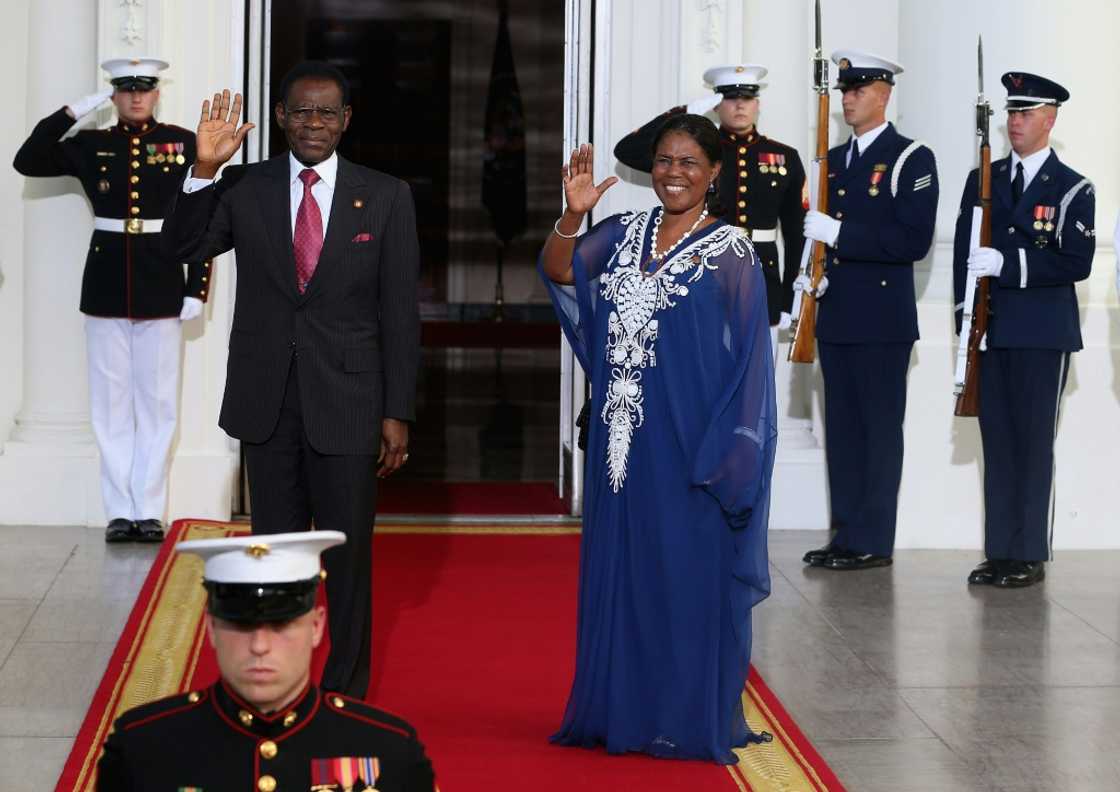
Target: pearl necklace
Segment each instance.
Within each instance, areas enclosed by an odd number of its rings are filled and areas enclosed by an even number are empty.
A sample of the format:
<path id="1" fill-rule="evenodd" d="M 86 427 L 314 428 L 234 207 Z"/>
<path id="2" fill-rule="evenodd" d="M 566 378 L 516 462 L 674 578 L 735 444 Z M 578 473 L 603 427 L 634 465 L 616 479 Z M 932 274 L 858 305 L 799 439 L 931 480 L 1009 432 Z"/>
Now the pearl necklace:
<path id="1" fill-rule="evenodd" d="M 650 256 L 652 261 L 663 262 L 668 255 L 687 238 L 693 234 L 701 223 L 708 217 L 708 210 L 706 206 L 691 227 L 674 243 L 661 253 L 657 253 L 658 235 L 658 230 L 663 218 L 664 210 L 655 218 L 651 238 Z"/>

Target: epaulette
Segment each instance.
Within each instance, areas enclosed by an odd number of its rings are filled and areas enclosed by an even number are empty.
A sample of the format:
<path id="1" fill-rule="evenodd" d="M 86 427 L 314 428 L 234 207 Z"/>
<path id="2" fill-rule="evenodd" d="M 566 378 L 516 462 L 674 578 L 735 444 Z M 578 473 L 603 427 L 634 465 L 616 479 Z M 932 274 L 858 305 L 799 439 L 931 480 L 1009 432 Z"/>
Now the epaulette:
<path id="1" fill-rule="evenodd" d="M 147 725 L 167 717 L 194 709 L 206 701 L 211 693 L 204 689 L 199 691 L 193 691 L 164 698 L 138 706 L 126 712 L 117 719 L 114 727 L 118 730 L 130 730 Z"/>
<path id="2" fill-rule="evenodd" d="M 411 740 L 416 739 L 416 730 L 407 722 L 401 718 L 386 711 L 376 708 L 361 700 L 337 693 L 330 693 L 324 692 L 324 701 L 328 709 L 346 717 L 360 721 L 381 729 L 395 733 Z"/>

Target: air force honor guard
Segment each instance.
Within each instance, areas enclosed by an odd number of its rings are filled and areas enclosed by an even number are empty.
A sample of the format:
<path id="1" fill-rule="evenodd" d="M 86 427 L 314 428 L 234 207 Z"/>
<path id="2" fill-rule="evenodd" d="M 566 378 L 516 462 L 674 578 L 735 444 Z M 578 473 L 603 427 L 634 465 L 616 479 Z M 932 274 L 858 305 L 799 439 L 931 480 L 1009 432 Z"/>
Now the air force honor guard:
<path id="1" fill-rule="evenodd" d="M 324 607 L 315 605 L 320 579 L 320 551 L 345 542 L 345 535 L 336 531 L 306 532 L 185 541 L 176 548 L 204 558 L 203 584 L 208 592 L 207 628 L 222 678 L 209 688 L 152 702 L 129 710 L 116 721 L 98 765 L 98 792 L 154 792 L 167 789 L 228 790 L 379 790 L 383 792 L 433 792 L 434 772 L 413 727 L 399 718 L 354 699 L 321 690 L 311 682 L 311 654 L 324 635 Z"/>
<path id="2" fill-rule="evenodd" d="M 788 328 L 793 298 L 793 286 L 804 241 L 802 228 L 807 198 L 804 167 L 795 149 L 758 133 L 756 125 L 760 107 L 759 94 L 767 68 L 752 63 L 712 68 L 705 72 L 704 81 L 714 86 L 714 92 L 687 105 L 674 108 L 658 116 L 618 142 L 614 151 L 616 158 L 633 169 L 648 173 L 652 167 L 652 145 L 657 132 L 670 115 L 685 112 L 703 114 L 716 107 L 720 122 L 719 128 L 723 154 L 719 186 L 720 202 L 724 210 L 722 217 L 727 223 L 745 228 L 751 237 L 766 279 L 770 325 Z M 784 249 L 783 267 L 779 267 L 777 240 L 780 222 Z"/>
<path id="3" fill-rule="evenodd" d="M 195 136 L 189 130 L 155 121 L 152 113 L 159 96 L 158 75 L 169 64 L 154 58 L 108 60 L 102 66 L 109 74 L 112 88 L 75 101 L 40 121 L 15 156 L 14 167 L 20 174 L 33 177 L 76 176 L 89 199 L 95 215 L 82 283 L 80 309 L 85 316 L 91 420 L 100 453 L 102 495 L 108 523 L 106 541 L 162 541 L 167 497 L 168 456 L 176 426 L 180 371 L 181 321 L 199 316 L 208 292 L 209 264 L 191 265 L 185 280 L 182 264 L 167 259 L 160 251 L 159 236 L 163 211 L 195 156 Z M 120 120 L 107 130 L 84 129 L 64 140 L 63 135 L 81 118 L 111 98 Z"/>
<path id="4" fill-rule="evenodd" d="M 971 208 L 978 192 L 978 170 L 973 170 L 966 181 L 956 228 L 954 250 L 954 284 L 958 333 L 968 278 L 990 277 L 990 311 L 986 348 L 981 357 L 979 422 L 984 452 L 985 560 L 969 575 L 969 583 L 1012 587 L 1029 586 L 1044 579 L 1044 562 L 1050 558 L 1054 503 L 1053 448 L 1060 400 L 1069 370 L 1070 353 L 1083 348 L 1075 283 L 1089 277 L 1095 246 L 1095 190 L 1088 180 L 1061 162 L 1048 141 L 1060 106 L 1070 94 L 1053 80 L 1022 72 L 1009 72 L 1001 79 L 1008 92 L 1006 111 L 1012 155 L 992 163 L 991 246 L 970 251 Z"/>
<path id="5" fill-rule="evenodd" d="M 837 88 L 842 91 L 844 116 L 853 133 L 847 142 L 830 150 L 828 160 L 829 214 L 813 211 L 806 215 L 804 236 L 827 244 L 825 291 L 821 290 L 816 332 L 824 382 L 826 442 L 833 538 L 827 546 L 805 553 L 805 563 L 834 570 L 854 570 L 891 564 L 903 457 L 903 426 L 909 358 L 918 331 L 913 263 L 928 254 L 933 238 L 939 188 L 933 151 L 921 143 L 904 137 L 884 118 L 894 80 L 903 67 L 886 59 L 856 51 L 837 51 L 832 57 L 839 67 Z"/>

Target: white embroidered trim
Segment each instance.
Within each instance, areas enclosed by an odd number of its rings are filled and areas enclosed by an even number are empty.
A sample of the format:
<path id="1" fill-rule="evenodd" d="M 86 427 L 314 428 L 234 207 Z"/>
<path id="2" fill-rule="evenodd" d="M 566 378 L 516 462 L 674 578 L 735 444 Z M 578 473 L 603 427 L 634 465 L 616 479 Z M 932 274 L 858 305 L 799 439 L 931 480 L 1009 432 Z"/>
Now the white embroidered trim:
<path id="1" fill-rule="evenodd" d="M 1026 288 L 1028 280 L 1028 269 L 1026 251 L 1023 247 L 1018 249 L 1020 262 L 1020 288 Z"/>
<path id="2" fill-rule="evenodd" d="M 607 360 L 612 369 L 601 417 L 608 428 L 607 471 L 613 492 L 618 493 L 626 479 L 629 453 L 634 431 L 644 423 L 642 368 L 656 366 L 655 343 L 658 337 L 659 325 L 654 313 L 677 305 L 673 298 L 688 296 L 688 285 L 697 282 L 706 271 L 719 269 L 710 260 L 731 248 L 739 258 L 753 258 L 751 241 L 742 230 L 732 226 L 724 226 L 682 248 L 663 263 L 656 273 L 646 276 L 640 269 L 645 232 L 652 217 L 652 210 L 622 215 L 619 221 L 628 228 L 600 277 L 602 297 L 616 306 L 608 315 Z"/>
<path id="3" fill-rule="evenodd" d="M 891 183 L 891 193 L 892 197 L 896 197 L 898 192 L 898 187 L 901 171 L 907 159 L 918 149 L 927 145 L 921 141 L 912 141 L 902 152 L 896 161 L 892 170 Z"/>
<path id="4" fill-rule="evenodd" d="M 1088 185 L 1090 192 L 1093 188 L 1092 184 L 1088 179 L 1082 178 L 1079 182 L 1074 185 L 1063 197 L 1060 202 L 1056 236 L 1057 242 L 1060 248 L 1062 241 L 1062 235 L 1067 211 L 1070 204 L 1080 189 Z"/>

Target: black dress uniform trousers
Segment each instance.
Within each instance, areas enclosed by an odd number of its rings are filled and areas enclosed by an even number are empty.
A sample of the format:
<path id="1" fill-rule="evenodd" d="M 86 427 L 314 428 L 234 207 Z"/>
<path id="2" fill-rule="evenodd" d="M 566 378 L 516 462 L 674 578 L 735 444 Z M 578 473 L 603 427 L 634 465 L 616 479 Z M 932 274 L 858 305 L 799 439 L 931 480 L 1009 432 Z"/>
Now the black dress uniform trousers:
<path id="1" fill-rule="evenodd" d="M 299 391 L 298 356 L 293 356 L 277 425 L 271 436 L 262 443 L 243 442 L 248 475 L 254 534 L 309 531 L 314 513 L 316 530 L 339 530 L 347 536 L 346 544 L 325 550 L 321 557 L 327 577 L 328 622 L 331 648 L 320 687 L 358 698 L 365 698 L 370 678 L 371 580 L 372 535 L 376 509 L 377 456 L 358 454 L 321 454 L 312 447 L 306 435 Z"/>
<path id="2" fill-rule="evenodd" d="M 1054 445 L 1061 398 L 1068 374 L 1070 353 L 1058 350 L 1003 348 L 983 352 L 980 374 L 980 400 L 979 421 L 983 443 L 985 504 L 985 554 L 991 560 L 1049 561 L 1053 518 L 1053 496 Z"/>
<path id="3" fill-rule="evenodd" d="M 904 447 L 903 430 L 906 402 L 906 382 L 912 343 L 856 344 L 837 344 L 817 341 L 825 389 L 826 452 L 835 547 L 856 553 L 890 557 L 893 552 Z"/>

